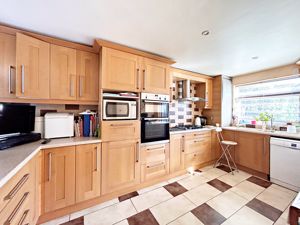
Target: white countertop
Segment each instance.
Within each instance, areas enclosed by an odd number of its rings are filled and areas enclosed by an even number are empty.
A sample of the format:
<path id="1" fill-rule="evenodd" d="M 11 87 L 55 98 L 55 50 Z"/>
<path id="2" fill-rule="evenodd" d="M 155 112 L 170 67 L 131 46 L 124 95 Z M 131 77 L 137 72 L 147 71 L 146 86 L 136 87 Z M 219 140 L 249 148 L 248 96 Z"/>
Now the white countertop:
<path id="1" fill-rule="evenodd" d="M 0 188 L 10 179 L 28 162 L 42 149 L 69 146 L 79 145 L 84 144 L 99 143 L 102 141 L 98 138 L 80 137 L 76 137 L 72 138 L 68 138 L 52 139 L 49 143 L 45 144 L 41 144 L 42 140 L 22 145 L 17 146 L 7 149 L 0 151 Z"/>
<path id="2" fill-rule="evenodd" d="M 213 129 L 215 129 L 215 127 L 213 126 L 205 126 L 207 127 L 196 129 L 182 130 L 174 131 L 170 131 L 170 134 L 179 134 L 183 133 L 198 132 L 205 131 L 209 131 Z"/>
<path id="3" fill-rule="evenodd" d="M 291 138 L 296 139 L 300 139 L 300 133 L 289 133 L 285 131 L 270 131 L 268 130 L 264 131 L 260 129 L 253 128 L 237 127 L 222 127 L 222 129 L 236 131 L 244 132 L 255 133 L 268 135 L 276 137 Z"/>

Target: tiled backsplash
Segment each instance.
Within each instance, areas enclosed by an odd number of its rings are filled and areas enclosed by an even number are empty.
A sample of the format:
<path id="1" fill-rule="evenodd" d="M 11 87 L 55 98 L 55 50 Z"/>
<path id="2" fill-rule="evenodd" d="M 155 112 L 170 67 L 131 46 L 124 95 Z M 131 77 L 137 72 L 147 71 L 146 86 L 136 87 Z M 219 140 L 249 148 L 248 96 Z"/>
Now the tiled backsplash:
<path id="1" fill-rule="evenodd" d="M 173 98 L 172 102 L 170 105 L 170 127 L 173 127 L 179 125 L 193 125 L 195 116 L 200 116 L 202 110 L 198 108 L 197 107 L 196 103 L 189 101 L 185 101 L 183 102 L 176 100 L 178 97 L 178 93 L 182 93 L 182 83 L 180 82 L 175 82 L 174 80 L 173 85 L 172 98 Z M 191 96 L 196 96 L 196 88 L 195 84 L 191 84 Z"/>

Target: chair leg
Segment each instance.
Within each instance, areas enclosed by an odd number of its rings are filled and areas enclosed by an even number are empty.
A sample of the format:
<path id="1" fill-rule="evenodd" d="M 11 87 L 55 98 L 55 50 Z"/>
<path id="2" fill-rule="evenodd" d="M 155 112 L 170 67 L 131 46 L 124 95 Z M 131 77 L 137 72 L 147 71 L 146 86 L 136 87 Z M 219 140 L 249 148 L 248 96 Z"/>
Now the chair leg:
<path id="1" fill-rule="evenodd" d="M 238 172 L 239 172 L 238 167 L 237 167 L 235 162 L 232 157 L 230 153 L 230 149 L 228 147 L 228 154 L 232 162 L 233 163 L 235 168 L 234 169 Z"/>
<path id="2" fill-rule="evenodd" d="M 223 147 L 221 147 L 222 149 L 222 153 L 218 160 L 216 161 L 213 167 L 215 168 L 216 167 L 219 162 L 220 164 L 220 161 L 223 157 L 225 153 L 223 149 Z"/>
<path id="3" fill-rule="evenodd" d="M 228 165 L 232 174 L 233 176 L 234 174 L 232 168 L 227 155 L 226 153 L 228 152 L 229 146 L 228 144 L 225 149 L 225 157 Z"/>

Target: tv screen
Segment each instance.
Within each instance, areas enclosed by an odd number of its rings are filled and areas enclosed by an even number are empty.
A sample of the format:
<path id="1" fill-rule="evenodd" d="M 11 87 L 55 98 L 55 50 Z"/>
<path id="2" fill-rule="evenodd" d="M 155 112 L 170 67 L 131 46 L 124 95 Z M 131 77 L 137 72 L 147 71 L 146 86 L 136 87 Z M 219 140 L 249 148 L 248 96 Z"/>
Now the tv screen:
<path id="1" fill-rule="evenodd" d="M 33 106 L 26 104 L 3 103 L 1 103 L 0 101 L 0 135 L 16 133 L 29 133 L 34 130 L 35 118 L 35 106 Z"/>

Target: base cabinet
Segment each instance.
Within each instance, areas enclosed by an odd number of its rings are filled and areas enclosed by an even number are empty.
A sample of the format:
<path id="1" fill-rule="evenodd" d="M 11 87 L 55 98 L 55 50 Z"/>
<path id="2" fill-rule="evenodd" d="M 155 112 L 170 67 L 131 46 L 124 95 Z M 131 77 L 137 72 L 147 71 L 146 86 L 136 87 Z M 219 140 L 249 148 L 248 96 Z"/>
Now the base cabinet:
<path id="1" fill-rule="evenodd" d="M 139 140 L 138 139 L 134 140 L 128 140 L 109 142 L 104 142 L 102 145 L 102 169 L 103 173 L 102 186 L 102 194 L 106 194 L 136 185 L 140 183 L 140 153 Z"/>
<path id="2" fill-rule="evenodd" d="M 176 172 L 184 169 L 184 135 L 182 134 L 173 134 L 171 135 L 170 136 L 170 173 Z"/>

